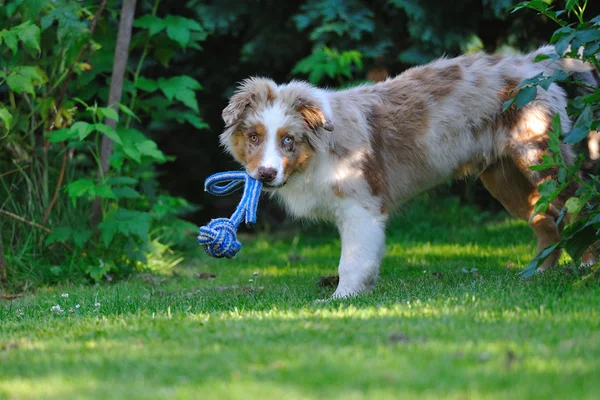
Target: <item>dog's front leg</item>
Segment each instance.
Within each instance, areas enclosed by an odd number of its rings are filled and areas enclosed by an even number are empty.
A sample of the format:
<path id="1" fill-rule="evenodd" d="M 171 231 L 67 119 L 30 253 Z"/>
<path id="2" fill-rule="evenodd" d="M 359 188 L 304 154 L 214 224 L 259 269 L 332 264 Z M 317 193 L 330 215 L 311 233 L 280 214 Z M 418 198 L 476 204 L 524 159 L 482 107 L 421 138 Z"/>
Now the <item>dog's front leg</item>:
<path id="1" fill-rule="evenodd" d="M 380 264 L 385 251 L 385 225 L 387 217 L 379 213 L 369 211 L 355 200 L 347 200 L 339 214 L 337 224 L 340 232 L 342 249 L 339 267 L 339 284 L 332 298 L 341 298 L 355 295 L 373 288 L 377 280 Z"/>

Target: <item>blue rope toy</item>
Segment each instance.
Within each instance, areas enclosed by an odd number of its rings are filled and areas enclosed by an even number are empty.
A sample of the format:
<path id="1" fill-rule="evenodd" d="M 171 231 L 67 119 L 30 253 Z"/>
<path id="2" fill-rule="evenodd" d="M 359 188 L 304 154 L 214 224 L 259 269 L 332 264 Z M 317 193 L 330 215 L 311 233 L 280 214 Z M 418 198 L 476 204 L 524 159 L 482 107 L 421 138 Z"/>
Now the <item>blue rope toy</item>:
<path id="1" fill-rule="evenodd" d="M 238 171 L 215 173 L 205 180 L 205 191 L 216 196 L 227 196 L 244 186 L 242 198 L 236 210 L 230 218 L 220 218 L 211 220 L 208 224 L 199 228 L 198 243 L 204 246 L 206 253 L 212 257 L 221 258 L 225 257 L 230 259 L 234 257 L 241 248 L 241 244 L 237 239 L 236 230 L 244 219 L 246 224 L 250 226 L 256 223 L 256 212 L 262 186 L 261 182 L 249 176 L 246 172 Z"/>

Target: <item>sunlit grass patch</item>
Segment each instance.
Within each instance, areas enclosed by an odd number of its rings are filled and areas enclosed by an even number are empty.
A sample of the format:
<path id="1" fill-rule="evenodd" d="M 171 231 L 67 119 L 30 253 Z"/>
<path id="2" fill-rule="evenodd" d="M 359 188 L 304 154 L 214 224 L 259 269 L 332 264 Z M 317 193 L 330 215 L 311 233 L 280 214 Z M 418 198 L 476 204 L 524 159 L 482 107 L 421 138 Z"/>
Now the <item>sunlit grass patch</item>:
<path id="1" fill-rule="evenodd" d="M 351 300 L 314 303 L 315 299 L 328 297 L 335 288 L 318 286 L 321 276 L 335 274 L 340 248 L 334 229 L 308 229 L 274 236 L 244 237 L 242 252 L 233 260 L 213 260 L 200 253 L 176 269 L 177 277 L 142 275 L 108 285 L 50 287 L 0 305 L 0 398 L 16 399 L 63 398 L 318 399 L 390 399 L 595 398 L 600 389 L 600 295 L 597 279 L 576 287 L 578 276 L 558 270 L 523 281 L 517 274 L 533 255 L 535 244 L 525 223 L 503 216 L 482 216 L 449 200 L 427 205 L 417 204 L 395 220 L 389 228 L 388 253 L 383 263 L 380 283 L 374 292 Z"/>

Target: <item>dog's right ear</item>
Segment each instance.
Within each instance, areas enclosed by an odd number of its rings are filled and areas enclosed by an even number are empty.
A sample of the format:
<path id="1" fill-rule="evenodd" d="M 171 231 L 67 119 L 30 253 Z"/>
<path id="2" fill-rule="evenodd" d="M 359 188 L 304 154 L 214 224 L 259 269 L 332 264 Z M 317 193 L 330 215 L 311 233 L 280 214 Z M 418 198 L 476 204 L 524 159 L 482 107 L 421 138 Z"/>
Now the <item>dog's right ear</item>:
<path id="1" fill-rule="evenodd" d="M 230 99 L 229 103 L 222 112 L 222 117 L 225 124 L 226 128 L 230 128 L 239 122 L 248 108 L 258 108 L 262 104 L 274 100 L 276 96 L 275 94 L 277 89 L 276 84 L 271 79 L 255 77 L 246 79 L 241 83 L 236 92 Z"/>
<path id="2" fill-rule="evenodd" d="M 229 128 L 236 124 L 241 118 L 244 112 L 248 106 L 252 103 L 254 94 L 252 92 L 244 90 L 240 90 L 230 98 L 229 104 L 223 109 L 222 114 L 222 118 L 225 124 L 225 128 Z"/>

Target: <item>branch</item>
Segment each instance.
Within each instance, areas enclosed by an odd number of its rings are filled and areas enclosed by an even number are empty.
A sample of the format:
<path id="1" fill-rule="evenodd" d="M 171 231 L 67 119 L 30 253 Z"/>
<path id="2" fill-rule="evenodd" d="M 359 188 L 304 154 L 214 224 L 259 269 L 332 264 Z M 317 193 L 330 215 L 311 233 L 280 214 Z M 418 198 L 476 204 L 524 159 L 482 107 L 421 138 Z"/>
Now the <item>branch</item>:
<path id="1" fill-rule="evenodd" d="M 63 146 L 63 155 L 61 168 L 58 180 L 56 186 L 54 194 L 50 204 L 44 215 L 43 224 L 45 225 L 53 208 L 57 201 L 60 189 L 61 188 L 65 173 L 67 164 L 67 156 L 68 154 L 66 150 L 64 150 L 64 143 Z"/>
<path id="2" fill-rule="evenodd" d="M 0 174 L 0 178 L 2 178 L 5 176 L 9 175 L 13 173 L 18 172 L 25 169 L 29 167 L 29 165 L 25 165 L 25 166 L 15 169 L 5 172 Z"/>
<path id="3" fill-rule="evenodd" d="M 48 233 L 52 233 L 52 230 L 44 226 L 32 221 L 29 221 L 15 214 L 5 210 L 0 209 L 0 214 L 3 214 L 12 218 L 16 220 L 37 228 L 42 230 Z M 69 250 L 69 251 L 74 252 L 73 248 L 69 246 L 69 245 L 63 242 L 61 242 L 62 245 Z"/>

